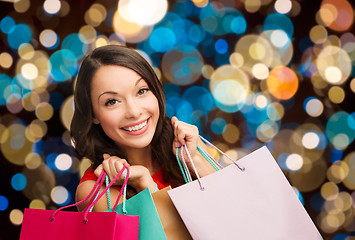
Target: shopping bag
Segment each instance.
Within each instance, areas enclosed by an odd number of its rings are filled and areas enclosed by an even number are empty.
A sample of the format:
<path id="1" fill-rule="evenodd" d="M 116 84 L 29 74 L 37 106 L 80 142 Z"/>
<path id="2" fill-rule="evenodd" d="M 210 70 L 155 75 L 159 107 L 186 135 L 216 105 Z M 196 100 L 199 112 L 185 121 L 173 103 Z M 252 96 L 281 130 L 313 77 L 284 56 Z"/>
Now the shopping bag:
<path id="1" fill-rule="evenodd" d="M 171 200 L 167 192 L 167 191 L 173 189 L 169 186 L 156 192 L 152 194 L 153 200 L 155 205 L 165 233 L 168 240 L 188 240 L 192 239 L 188 231 L 176 209 Z"/>
<path id="2" fill-rule="evenodd" d="M 126 169 L 124 168 L 113 180 L 98 197 L 94 200 L 93 196 L 98 193 L 103 183 L 106 174 L 103 170 L 94 187 L 86 198 L 74 204 L 63 207 L 56 210 L 51 210 L 33 209 L 25 208 L 20 236 L 20 240 L 57 240 L 100 239 L 121 239 L 138 240 L 139 223 L 139 216 L 127 215 L 119 215 L 115 212 L 89 212 L 92 207 L 104 194 L 118 177 Z M 88 205 L 82 212 L 62 211 L 65 208 L 76 206 L 91 198 Z"/>
<path id="3" fill-rule="evenodd" d="M 268 149 L 264 146 L 230 165 L 210 175 L 200 178 L 193 164 L 197 179 L 191 182 L 168 191 L 169 195 L 193 238 L 205 240 L 216 239 L 241 239 L 292 240 L 309 239 L 313 240 L 322 239 L 321 235 L 302 205 Z"/>
<path id="4" fill-rule="evenodd" d="M 152 196 L 148 187 L 146 189 L 140 192 L 122 203 L 116 207 L 110 208 L 110 203 L 108 211 L 112 211 L 114 209 L 119 214 L 124 214 L 139 215 L 139 240 L 163 240 L 167 239 L 153 200 Z M 124 195 L 123 199 L 126 199 L 126 186 L 124 189 Z"/>

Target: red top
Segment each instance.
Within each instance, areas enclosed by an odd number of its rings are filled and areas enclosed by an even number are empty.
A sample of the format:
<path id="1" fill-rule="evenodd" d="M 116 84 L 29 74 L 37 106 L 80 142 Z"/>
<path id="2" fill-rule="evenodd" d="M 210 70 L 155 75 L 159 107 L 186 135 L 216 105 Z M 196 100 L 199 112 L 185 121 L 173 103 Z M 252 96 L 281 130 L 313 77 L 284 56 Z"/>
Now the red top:
<path id="1" fill-rule="evenodd" d="M 165 181 L 163 177 L 163 173 L 161 168 L 159 171 L 158 171 L 154 174 L 152 176 L 153 181 L 157 184 L 158 188 L 158 189 L 162 189 L 166 187 L 171 185 L 171 183 Z M 90 180 L 96 181 L 98 179 L 94 173 L 94 169 L 90 166 L 85 172 L 79 183 L 80 184 L 85 181 Z M 120 190 L 120 187 L 118 186 L 112 186 L 118 190 Z"/>

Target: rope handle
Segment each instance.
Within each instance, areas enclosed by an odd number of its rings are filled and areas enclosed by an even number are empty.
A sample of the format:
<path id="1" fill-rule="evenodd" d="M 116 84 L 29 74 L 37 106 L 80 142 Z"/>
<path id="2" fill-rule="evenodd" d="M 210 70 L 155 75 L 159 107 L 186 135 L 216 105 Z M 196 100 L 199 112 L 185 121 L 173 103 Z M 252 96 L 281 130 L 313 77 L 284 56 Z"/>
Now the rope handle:
<path id="1" fill-rule="evenodd" d="M 215 149 L 220 153 L 226 157 L 234 163 L 239 169 L 239 170 L 244 171 L 245 171 L 245 167 L 241 166 L 239 166 L 239 164 L 234 160 L 218 148 L 207 140 L 201 136 L 200 135 L 200 139 Z M 216 163 L 222 168 L 223 168 L 209 153 L 201 148 L 201 150 L 203 150 L 206 155 Z"/>
<path id="2" fill-rule="evenodd" d="M 186 145 L 186 144 L 182 146 L 181 147 L 181 162 L 183 163 L 181 166 L 180 160 L 178 155 L 178 151 L 179 149 L 177 147 L 176 154 L 176 158 L 183 176 L 186 183 L 188 183 L 192 181 L 191 175 L 188 168 L 184 157 L 183 150 L 186 152 L 195 173 L 200 186 L 200 190 L 204 191 L 204 187 L 202 184 L 201 179 L 198 174 L 197 170 L 194 164 L 191 156 Z M 197 146 L 197 149 L 201 154 L 215 169 L 217 171 L 223 168 L 210 154 L 199 146 Z M 226 154 L 201 136 L 200 135 L 201 140 L 202 140 L 206 143 L 214 148 L 223 155 L 225 156 L 233 162 L 238 168 L 240 170 L 243 172 L 245 171 L 245 167 L 241 167 L 236 161 L 231 158 Z"/>
<path id="3" fill-rule="evenodd" d="M 103 184 L 106 175 L 106 171 L 102 171 L 93 188 L 86 198 L 76 203 L 62 207 L 53 212 L 53 213 L 50 218 L 50 221 L 54 221 L 55 217 L 58 213 L 60 211 L 66 208 L 67 208 L 79 205 L 84 202 L 92 196 L 94 192 L 95 196 L 100 189 Z M 129 174 L 129 170 L 128 168 L 124 166 L 121 170 L 110 183 L 106 187 L 102 192 L 96 199 L 92 198 L 91 199 L 89 203 L 85 208 L 83 211 L 84 213 L 84 223 L 88 222 L 87 216 L 89 212 L 89 211 L 95 204 L 105 193 L 113 184 L 121 174 L 125 171 L 127 171 L 127 177 Z M 123 192 L 123 188 L 122 187 L 119 196 L 116 201 L 115 206 L 116 207 L 121 196 Z M 123 186 L 127 185 L 128 177 L 127 178 L 126 176 L 124 181 Z"/>

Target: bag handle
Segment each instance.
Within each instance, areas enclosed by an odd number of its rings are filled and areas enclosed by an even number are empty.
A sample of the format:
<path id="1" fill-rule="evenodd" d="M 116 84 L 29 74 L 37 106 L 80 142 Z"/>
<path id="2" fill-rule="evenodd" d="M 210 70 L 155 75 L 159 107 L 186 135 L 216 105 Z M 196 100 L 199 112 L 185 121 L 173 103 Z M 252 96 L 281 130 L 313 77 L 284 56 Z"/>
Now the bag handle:
<path id="1" fill-rule="evenodd" d="M 54 221 L 55 217 L 58 213 L 60 211 L 66 208 L 67 208 L 79 205 L 88 200 L 92 195 L 96 195 L 99 191 L 101 187 L 102 186 L 106 175 L 106 171 L 102 171 L 90 193 L 82 200 L 73 204 L 65 206 L 62 207 L 53 212 L 53 213 L 50 218 L 50 221 Z M 85 208 L 83 211 L 84 213 L 84 222 L 85 224 L 88 220 L 87 219 L 87 215 L 90 209 L 105 193 L 125 170 L 127 171 L 127 176 L 129 175 L 129 170 L 125 165 L 122 169 L 104 190 L 96 199 L 91 198 L 90 202 L 89 203 Z M 119 200 L 122 194 L 122 190 L 123 188 L 122 187 L 119 196 L 116 201 L 115 206 L 117 206 Z M 124 182 L 123 186 L 127 184 L 128 178 L 126 176 Z"/>
<path id="2" fill-rule="evenodd" d="M 186 152 L 195 173 L 200 186 L 200 190 L 202 191 L 206 188 L 202 185 L 201 179 L 194 164 L 191 156 L 185 143 L 181 148 L 181 153 L 182 163 L 183 167 L 181 166 L 178 154 L 178 147 L 176 151 L 176 156 L 179 166 L 181 170 L 186 183 L 192 182 L 192 178 L 187 166 L 184 156 L 183 152 L 184 148 Z M 223 168 L 209 153 L 198 146 L 198 150 L 209 163 L 217 170 L 219 170 L 215 164 L 222 168 Z M 233 162 L 238 168 L 240 170 L 243 172 L 245 171 L 245 167 L 242 167 L 238 165 L 238 163 L 211 143 L 205 139 L 201 136 L 200 137 L 201 139 L 214 148 Z"/>
<path id="3" fill-rule="evenodd" d="M 241 171 L 245 171 L 245 167 L 241 166 L 234 160 L 218 148 L 210 142 L 201 136 L 200 135 L 200 139 L 210 146 L 217 150 L 220 153 L 226 157 L 234 163 Z M 202 151 L 221 168 L 223 168 L 224 167 L 220 165 L 208 152 L 201 148 L 200 147 L 201 151 Z M 206 158 L 205 155 L 204 157 Z"/>

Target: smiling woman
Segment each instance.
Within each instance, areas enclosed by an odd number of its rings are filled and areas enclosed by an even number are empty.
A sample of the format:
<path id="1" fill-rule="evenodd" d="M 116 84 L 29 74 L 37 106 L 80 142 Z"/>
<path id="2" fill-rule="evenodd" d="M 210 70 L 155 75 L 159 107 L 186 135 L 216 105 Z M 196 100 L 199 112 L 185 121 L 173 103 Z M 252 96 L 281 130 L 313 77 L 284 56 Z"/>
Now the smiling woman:
<path id="1" fill-rule="evenodd" d="M 75 110 L 71 125 L 71 134 L 79 157 L 89 158 L 93 163 L 84 174 L 78 187 L 76 197 L 78 201 L 88 195 L 99 175 L 104 169 L 111 181 L 124 166 L 129 168 L 128 192 L 130 196 L 147 188 L 152 192 L 170 185 L 175 187 L 185 183 L 174 154 L 177 148 L 185 143 L 189 150 L 200 175 L 204 176 L 214 171 L 212 167 L 196 150 L 198 144 L 205 148 L 199 137 L 198 129 L 194 126 L 180 121 L 174 116 L 171 120 L 166 116 L 165 107 L 165 100 L 162 86 L 154 71 L 147 61 L 136 51 L 122 46 L 112 45 L 101 47 L 96 49 L 84 59 L 79 72 L 74 94 Z M 111 189 L 112 202 L 116 199 L 119 193 L 118 191 L 124 180 L 120 177 Z M 94 211 L 105 211 L 108 207 L 106 199 L 100 199 L 94 207 Z M 86 202 L 78 207 L 80 209 L 86 206 Z"/>

